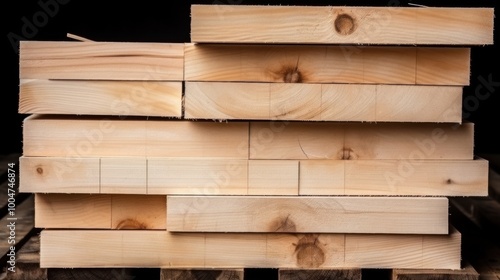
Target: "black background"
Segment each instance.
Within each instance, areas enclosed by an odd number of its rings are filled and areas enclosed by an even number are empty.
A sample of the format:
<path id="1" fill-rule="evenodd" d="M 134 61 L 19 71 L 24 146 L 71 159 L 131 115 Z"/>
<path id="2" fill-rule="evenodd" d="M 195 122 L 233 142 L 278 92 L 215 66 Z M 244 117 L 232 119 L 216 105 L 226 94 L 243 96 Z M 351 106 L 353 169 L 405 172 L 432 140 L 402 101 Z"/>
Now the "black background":
<path id="1" fill-rule="evenodd" d="M 9 40 L 9 35 L 17 34 L 27 40 L 68 40 L 67 33 L 76 34 L 95 41 L 168 42 L 190 42 L 190 5 L 195 3 L 204 4 L 231 4 L 308 5 L 387 6 L 396 4 L 400 6 L 410 6 L 407 1 L 390 0 L 380 1 L 269 1 L 242 0 L 179 1 L 105 1 L 83 0 L 39 0 L 45 3 L 59 1 L 59 10 L 48 18 L 47 23 L 23 37 L 22 29 L 26 20 L 33 22 L 33 16 L 43 10 L 38 1 L 5 1 L 2 8 L 3 32 L 3 74 L 1 111 L 3 124 L 1 128 L 3 141 L 0 145 L 0 154 L 22 153 L 22 120 L 27 116 L 17 114 L 19 85 L 19 59 L 17 50 Z M 472 46 L 471 55 L 471 68 L 470 85 L 464 88 L 464 120 L 475 122 L 475 154 L 500 153 L 500 138 L 498 132 L 500 117 L 500 85 L 495 86 L 487 98 L 483 98 L 487 94 L 483 86 L 480 98 L 475 97 L 475 90 L 481 85 L 480 76 L 500 83 L 498 48 L 498 44 L 485 46 Z M 497 1 L 419 1 L 418 4 L 429 6 L 477 7 L 496 7 Z M 498 37 L 498 28 L 495 28 L 495 43 Z"/>

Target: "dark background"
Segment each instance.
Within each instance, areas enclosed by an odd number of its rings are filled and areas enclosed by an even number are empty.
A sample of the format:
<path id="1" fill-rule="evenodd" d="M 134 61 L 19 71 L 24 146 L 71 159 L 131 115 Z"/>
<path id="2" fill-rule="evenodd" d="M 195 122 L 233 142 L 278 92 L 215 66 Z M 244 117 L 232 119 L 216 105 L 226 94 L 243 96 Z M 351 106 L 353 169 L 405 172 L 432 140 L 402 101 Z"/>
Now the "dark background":
<path id="1" fill-rule="evenodd" d="M 1 128 L 3 141 L 0 145 L 0 154 L 22 153 L 22 120 L 27 116 L 18 114 L 19 57 L 8 37 L 14 34 L 28 40 L 69 40 L 65 34 L 72 33 L 96 41 L 168 42 L 190 42 L 190 5 L 194 3 L 205 4 L 218 4 L 311 5 L 382 6 L 410 6 L 407 1 L 390 0 L 378 1 L 274 1 L 236 0 L 184 1 L 153 1 L 147 0 L 126 2 L 121 1 L 67 0 L 4 1 L 2 9 L 4 25 L 2 45 L 3 49 L 3 92 L 1 98 L 2 127 Z M 472 46 L 470 86 L 464 87 L 464 120 L 475 122 L 475 154 L 500 153 L 500 136 L 498 132 L 500 117 L 500 98 L 499 49 L 498 44 L 491 46 Z M 43 10 L 39 3 L 58 2 L 58 11 L 50 15 L 44 25 L 24 36 L 22 30 L 26 20 L 33 23 L 33 16 Z M 430 6 L 480 7 L 497 7 L 497 1 L 423 1 L 419 0 L 418 4 Z M 480 97 L 475 96 L 475 91 L 481 84 L 481 78 L 498 82 L 488 93 L 483 85 Z M 495 28 L 495 43 L 498 37 L 498 28 Z"/>

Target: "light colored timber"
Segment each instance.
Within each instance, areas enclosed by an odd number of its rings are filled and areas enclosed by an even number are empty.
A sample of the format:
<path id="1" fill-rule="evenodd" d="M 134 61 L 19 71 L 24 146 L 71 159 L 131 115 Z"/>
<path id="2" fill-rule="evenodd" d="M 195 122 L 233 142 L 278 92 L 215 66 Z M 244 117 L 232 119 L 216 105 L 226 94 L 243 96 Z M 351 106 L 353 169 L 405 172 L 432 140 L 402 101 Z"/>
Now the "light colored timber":
<path id="1" fill-rule="evenodd" d="M 28 156 L 47 156 L 62 157 L 71 162 L 79 162 L 81 158 L 98 156 L 99 157 L 121 156 L 134 157 L 167 157 L 200 158 L 206 157 L 244 159 L 248 158 L 248 123 L 238 123 L 198 122 L 175 120 L 166 121 L 162 119 L 132 117 L 123 119 L 110 117 L 89 117 L 71 118 L 59 116 L 31 115 L 24 120 L 23 131 L 23 155 Z"/>
<path id="2" fill-rule="evenodd" d="M 331 280 L 335 279 L 352 280 L 362 280 L 362 269 L 332 269 L 328 270 L 320 269 L 279 269 L 279 280 L 296 280 L 300 279 L 317 280 L 325 280 L 323 279 Z"/>
<path id="3" fill-rule="evenodd" d="M 299 162 L 292 160 L 250 160 L 248 163 L 248 189 L 247 193 L 250 195 L 298 195 L 299 183 Z"/>
<path id="4" fill-rule="evenodd" d="M 450 85 L 463 86 L 469 84 L 470 62 L 470 48 L 433 48 L 429 51 L 424 51 L 416 47 L 357 47 L 309 45 L 238 45 L 186 44 L 185 55 L 185 81 L 249 82 L 332 83 L 427 85 Z"/>
<path id="5" fill-rule="evenodd" d="M 335 84 L 259 83 L 195 82 L 186 82 L 185 99 L 185 118 L 190 119 L 245 119 L 268 120 L 313 120 L 336 121 L 373 121 L 396 122 L 461 122 L 462 94 L 462 87 L 445 86 L 365 85 Z"/>
<path id="6" fill-rule="evenodd" d="M 133 115 L 169 117 L 182 117 L 182 82 L 134 81 L 92 81 L 70 80 L 20 80 L 19 114 L 74 114 L 97 115 L 122 115 L 129 116 Z"/>
<path id="7" fill-rule="evenodd" d="M 420 235 L 393 235 L 325 234 L 286 234 L 282 233 L 262 234 L 172 233 L 164 231 L 138 230 L 44 230 L 41 234 L 41 267 L 77 268 L 82 267 L 145 267 L 168 268 L 219 268 L 238 267 L 281 268 L 359 268 L 378 265 L 377 268 L 397 268 L 460 269 L 460 233 L 453 229 L 449 235 L 424 236 Z M 429 238 L 435 239 L 433 246 L 425 246 Z M 97 259 L 95 252 L 99 252 Z"/>
<path id="8" fill-rule="evenodd" d="M 128 229 L 166 229 L 166 196 L 157 195 L 115 195 L 95 194 L 35 194 L 35 226 L 39 228 L 87 229 L 119 229 L 123 230 Z"/>
<path id="9" fill-rule="evenodd" d="M 212 269 L 208 270 L 200 269 L 161 269 L 160 274 L 160 280 L 206 280 L 210 279 L 217 280 L 244 280 L 244 269 Z"/>
<path id="10" fill-rule="evenodd" d="M 423 269 L 394 269 L 392 272 L 392 280 L 419 280 L 442 279 L 470 280 L 477 280 L 482 279 L 477 271 L 469 263 L 463 268 L 458 270 L 452 269 L 429 270 Z"/>
<path id="11" fill-rule="evenodd" d="M 402 123 L 346 123 L 324 122 L 311 123 L 291 122 L 222 122 L 150 119 L 143 118 L 81 117 L 77 119 L 57 116 L 33 115 L 26 118 L 23 125 L 23 152 L 25 156 L 40 156 L 63 157 L 72 162 L 78 162 L 80 158 L 124 156 L 131 157 L 154 157 L 252 159 L 407 159 L 411 158 L 434 159 L 473 159 L 473 123 L 456 124 Z"/>
<path id="12" fill-rule="evenodd" d="M 236 196 L 229 197 L 213 196 L 167 196 L 167 230 L 175 232 L 275 232 L 304 233 L 308 232 L 325 233 L 371 233 L 394 234 L 448 234 L 448 200 L 444 198 L 367 197 L 320 197 Z M 203 206 L 199 209 L 193 207 L 194 203 L 203 199 Z"/>
<path id="13" fill-rule="evenodd" d="M 416 7 L 338 7 L 278 6 L 220 5 L 191 5 L 191 41 L 197 43 L 291 43 L 314 44 L 373 44 L 424 45 L 428 44 L 435 45 L 461 45 L 466 44 L 475 45 L 493 44 L 493 25 L 494 17 L 493 8 L 445 8 L 427 7 L 423 9 Z"/>
<path id="14" fill-rule="evenodd" d="M 480 157 L 473 160 L 430 160 L 418 158 L 395 160 L 259 160 L 151 158 L 118 158 L 114 157 L 92 158 L 83 158 L 76 162 L 72 162 L 65 158 L 22 156 L 20 160 L 20 191 L 38 193 L 148 194 L 153 195 L 398 195 L 415 196 L 484 196 L 488 194 L 488 162 Z"/>
<path id="15" fill-rule="evenodd" d="M 347 159 L 351 160 L 362 159 L 473 159 L 473 147 L 474 123 L 465 123 L 461 125 L 451 124 L 413 124 L 381 123 L 377 124 L 363 123 L 340 123 L 326 122 L 320 123 L 282 122 L 250 122 L 250 145 L 249 158 L 254 159 Z"/>
<path id="16" fill-rule="evenodd" d="M 248 160 L 242 160 L 194 159 L 179 159 L 157 158 L 150 158 L 148 162 L 147 190 L 148 194 L 208 194 L 215 195 L 219 194 L 232 195 L 243 195 L 247 194 L 248 174 Z"/>
<path id="17" fill-rule="evenodd" d="M 470 160 L 424 160 L 416 158 L 409 160 L 300 160 L 299 195 L 395 195 L 418 196 L 488 196 L 488 161 L 482 159 Z"/>
<path id="18" fill-rule="evenodd" d="M 20 41 L 20 79 L 106 80 L 145 80 L 168 81 L 183 81 L 184 44 L 166 43 L 143 43 L 121 42 L 72 42 L 66 41 L 62 42 L 50 41 Z"/>
<path id="19" fill-rule="evenodd" d="M 428 235 L 420 236 L 420 244 L 412 241 L 418 236 L 412 235 L 398 235 L 397 238 L 393 238 L 389 235 L 346 235 L 345 244 L 345 262 L 357 267 L 372 268 L 381 268 L 385 267 L 400 268 L 412 268 L 417 261 L 420 268 L 424 268 L 435 267 L 432 269 L 460 269 L 461 253 L 461 234 L 452 228 L 449 235 Z M 403 247 L 405 251 L 414 252 L 421 252 L 420 256 L 403 254 L 400 251 Z M 446 238 L 446 242 L 442 241 Z"/>

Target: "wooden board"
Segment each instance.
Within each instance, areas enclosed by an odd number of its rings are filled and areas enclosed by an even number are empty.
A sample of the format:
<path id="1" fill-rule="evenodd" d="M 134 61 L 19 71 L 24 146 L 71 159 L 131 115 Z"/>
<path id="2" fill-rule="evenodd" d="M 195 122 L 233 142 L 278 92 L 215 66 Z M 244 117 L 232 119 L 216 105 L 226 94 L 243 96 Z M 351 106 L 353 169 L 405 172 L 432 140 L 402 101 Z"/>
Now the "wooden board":
<path id="1" fill-rule="evenodd" d="M 185 81 L 249 82 L 300 83 L 354 83 L 363 84 L 450 85 L 464 86 L 469 84 L 470 62 L 470 48 L 428 48 L 404 47 L 365 47 L 347 51 L 345 46 L 291 45 L 243 45 L 187 44 L 185 51 Z"/>
<path id="2" fill-rule="evenodd" d="M 119 158 L 115 157 L 93 158 L 84 158 L 78 165 L 69 166 L 64 158 L 50 157 L 28 157 L 22 156 L 20 162 L 20 188 L 21 192 L 46 193 L 66 193 L 178 195 L 391 195 L 426 196 L 486 196 L 488 192 L 488 161 L 478 158 L 471 160 L 429 160 L 423 159 L 391 160 L 245 160 L 154 158 Z"/>
<path id="3" fill-rule="evenodd" d="M 254 159 L 346 159 L 350 160 L 363 159 L 473 159 L 473 144 L 474 126 L 471 122 L 460 125 L 440 124 L 388 124 L 318 122 L 250 122 L 250 145 L 249 158 Z"/>
<path id="4" fill-rule="evenodd" d="M 182 117 L 182 82 L 136 81 L 92 81 L 70 80 L 43 80 L 31 79 L 31 80 L 20 80 L 19 113 L 24 114 L 65 114 L 88 115 L 114 115 L 129 116 L 134 115 L 143 116 Z"/>
<path id="5" fill-rule="evenodd" d="M 128 229 L 166 229 L 166 196 L 157 195 L 100 195 L 78 194 L 35 194 L 35 226 L 39 228 L 91 229 L 119 229 L 123 230 Z"/>
<path id="6" fill-rule="evenodd" d="M 308 269 L 310 270 L 302 269 L 279 269 L 279 280 L 297 280 L 301 279 L 314 280 L 332 280 L 336 279 L 351 280 L 362 280 L 362 273 L 361 269 L 338 269 L 334 270 L 314 269 Z"/>
<path id="7" fill-rule="evenodd" d="M 39 41 L 20 41 L 20 79 L 52 79 L 75 80 L 145 80 L 168 81 L 183 81 L 184 44 L 170 43 L 143 43 L 121 42 L 101 42 Z"/>
<path id="8" fill-rule="evenodd" d="M 262 234 L 171 233 L 164 231 L 136 230 L 44 230 L 41 234 L 41 267 L 75 268 L 80 267 L 115 267 L 208 268 L 248 267 L 271 268 L 360 268 L 377 265 L 377 268 L 399 268 L 460 269 L 460 233 L 454 230 L 448 235 L 425 236 L 421 235 L 377 235 L 341 234 L 286 234 L 282 233 Z M 428 238 L 435 240 L 433 246 L 426 246 Z M 100 258 L 94 257 L 98 250 Z"/>
<path id="9" fill-rule="evenodd" d="M 76 164 L 88 157 L 111 157 L 115 156 L 138 157 L 155 157 L 249 159 L 473 159 L 473 123 L 455 124 L 423 124 L 311 122 L 225 122 L 172 120 L 136 118 L 88 117 L 70 118 L 58 116 L 32 115 L 25 119 L 23 125 L 23 156 L 56 157 L 64 157 L 70 166 Z"/>
<path id="10" fill-rule="evenodd" d="M 244 269 L 225 269 L 221 270 L 217 269 L 208 270 L 194 269 L 161 269 L 160 276 L 160 280 L 198 280 L 202 279 L 225 280 L 244 280 Z"/>
<path id="11" fill-rule="evenodd" d="M 462 87 L 385 85 L 322 84 L 269 83 L 186 82 L 185 91 L 185 119 L 244 119 L 267 120 L 301 120 L 391 122 L 446 122 L 461 123 L 462 93 Z"/>
<path id="12" fill-rule="evenodd" d="M 271 196 L 260 197 L 252 196 L 234 196 L 230 197 L 212 196 L 167 196 L 167 230 L 174 232 L 295 232 L 305 233 L 309 232 L 324 233 L 366 233 L 399 234 L 448 234 L 448 200 L 444 198 L 414 198 L 392 197 L 303 197 L 289 196 L 285 197 Z M 203 200 L 202 206 L 198 207 L 193 206 L 197 200 Z"/>
<path id="13" fill-rule="evenodd" d="M 419 280 L 442 279 L 470 280 L 479 280 L 480 276 L 477 272 L 472 266 L 468 264 L 463 269 L 455 270 L 447 270 L 443 269 L 439 270 L 408 269 L 396 269 L 392 271 L 392 280 Z"/>
<path id="14" fill-rule="evenodd" d="M 198 43 L 288 43 L 315 44 L 374 44 L 423 45 L 428 44 L 435 45 L 442 44 L 449 45 L 456 44 L 460 45 L 467 44 L 476 45 L 493 44 L 493 8 L 445 8 L 427 7 L 423 9 L 415 7 L 339 7 L 335 6 L 321 7 L 295 6 L 223 5 L 191 5 L 191 41 Z"/>
<path id="15" fill-rule="evenodd" d="M 176 157 L 199 158 L 203 157 L 222 158 L 248 158 L 248 123 L 239 123 L 199 122 L 145 118 L 82 117 L 76 118 L 71 118 L 59 116 L 33 115 L 24 119 L 23 132 L 23 156 L 49 156 L 62 157 L 72 164 L 79 163 L 83 158 L 96 156 L 103 157 L 110 156 L 145 157 Z"/>

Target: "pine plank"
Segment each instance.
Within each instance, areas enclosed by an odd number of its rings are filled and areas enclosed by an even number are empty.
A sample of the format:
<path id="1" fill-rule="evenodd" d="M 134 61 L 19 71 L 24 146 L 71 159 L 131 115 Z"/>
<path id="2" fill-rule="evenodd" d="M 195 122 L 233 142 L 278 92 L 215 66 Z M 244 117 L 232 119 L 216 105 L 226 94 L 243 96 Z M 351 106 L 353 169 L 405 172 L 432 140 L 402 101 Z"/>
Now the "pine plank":
<path id="1" fill-rule="evenodd" d="M 470 123 L 465 123 L 461 125 L 441 124 L 412 124 L 380 123 L 376 124 L 366 123 L 336 123 L 332 122 L 316 123 L 286 122 L 250 122 L 250 151 L 249 155 L 251 159 L 400 159 L 473 159 L 473 146 L 474 124 Z"/>
<path id="2" fill-rule="evenodd" d="M 20 41 L 20 79 L 47 79 L 92 80 L 146 80 L 169 81 L 183 81 L 184 44 L 168 43 L 143 43 L 121 42 L 72 42 L 42 41 Z"/>
<path id="3" fill-rule="evenodd" d="M 248 174 L 248 160 L 191 159 L 148 158 L 147 173 L 147 190 L 148 194 L 206 194 L 242 195 L 247 194 Z"/>
<path id="4" fill-rule="evenodd" d="M 313 268 L 330 269 L 361 268 L 371 266 L 376 263 L 381 265 L 376 268 L 395 268 L 460 269 L 460 255 L 450 254 L 460 249 L 460 233 L 453 230 L 451 235 L 436 235 L 442 246 L 422 247 L 423 235 L 379 235 L 335 234 L 286 234 L 282 233 L 262 234 L 172 233 L 164 231 L 138 230 L 44 230 L 41 234 L 41 268 L 118 267 L 198 268 L 223 269 L 231 267 L 288 268 Z M 434 261 L 429 267 L 423 267 L 423 255 L 435 256 Z M 447 258 L 441 258 L 443 250 L 449 253 Z M 100 252 L 100 258 L 95 257 L 96 251 Z M 362 243 L 353 243 L 358 240 Z"/>
<path id="5" fill-rule="evenodd" d="M 110 157 L 114 156 L 141 157 L 205 157 L 246 159 L 248 151 L 248 123 L 235 123 L 199 122 L 145 118 L 136 117 L 123 119 L 110 117 L 89 117 L 70 118 L 59 116 L 33 115 L 26 118 L 23 125 L 23 155 L 28 156 L 46 156 L 63 157 L 70 161 L 78 161 L 86 157 Z"/>
<path id="6" fill-rule="evenodd" d="M 206 280 L 210 279 L 217 280 L 244 280 L 244 269 L 225 269 L 221 270 L 217 269 L 206 270 L 198 269 L 161 269 L 160 276 L 160 280 Z"/>
<path id="7" fill-rule="evenodd" d="M 297 280 L 301 279 L 316 280 L 334 280 L 338 279 L 349 280 L 362 280 L 362 273 L 361 269 L 338 269 L 334 270 L 314 269 L 308 269 L 310 270 L 302 269 L 279 269 L 279 280 Z"/>
<path id="8" fill-rule="evenodd" d="M 392 280 L 423 280 L 440 279 L 447 280 L 445 279 L 464 280 L 477 280 L 482 279 L 479 274 L 472 266 L 468 264 L 464 268 L 460 269 L 441 269 L 437 270 L 421 269 L 394 269 L 392 272 Z"/>
<path id="9" fill-rule="evenodd" d="M 282 43 L 323 44 L 372 44 L 425 45 L 454 44 L 461 45 L 465 44 L 476 45 L 493 44 L 493 24 L 494 16 L 492 8 L 442 8 L 430 7 L 423 9 L 412 7 L 338 7 L 334 6 L 322 7 L 295 6 L 205 5 L 191 5 L 191 41 L 197 43 Z"/>
<path id="10" fill-rule="evenodd" d="M 118 158 L 114 157 L 94 158 L 84 158 L 78 165 L 69 166 L 64 158 L 40 157 L 30 157 L 22 156 L 20 167 L 20 188 L 22 192 L 45 193 L 77 193 L 173 195 L 357 195 L 456 196 L 484 196 L 488 194 L 488 161 L 478 158 L 471 160 L 430 160 L 417 158 L 396 160 L 277 160 L 189 159 L 167 158 Z M 110 177 L 115 186 L 109 187 Z M 135 166 L 140 167 L 140 172 L 136 173 Z"/>
<path id="11" fill-rule="evenodd" d="M 369 83 L 392 84 L 421 85 L 431 85 L 435 84 L 463 86 L 469 84 L 470 62 L 470 48 L 433 48 L 431 52 L 425 52 L 416 47 L 366 47 L 350 50 L 343 46 L 297 45 L 244 45 L 186 44 L 185 53 L 185 81 L 253 82 L 261 82 L 322 83 L 355 83 L 364 84 Z M 433 59 L 439 60 L 440 64 L 432 63 Z"/>
<path id="12" fill-rule="evenodd" d="M 35 227 L 42 228 L 73 228 L 88 229 L 111 228 L 112 220 L 112 195 L 66 194 L 35 194 Z"/>
<path id="13" fill-rule="evenodd" d="M 414 235 L 398 235 L 397 239 L 381 235 L 364 235 L 358 234 L 346 235 L 345 244 L 345 262 L 359 267 L 370 268 L 379 268 L 391 266 L 394 268 L 419 268 L 424 269 L 430 267 L 448 269 L 461 269 L 460 265 L 461 257 L 460 252 L 461 236 L 459 232 L 454 229 L 450 229 L 450 234 L 446 235 L 426 235 L 422 236 Z M 401 248 L 405 248 L 405 251 L 410 251 L 416 254 L 400 254 Z"/>
<path id="14" fill-rule="evenodd" d="M 135 81 L 93 81 L 71 80 L 44 80 L 36 79 L 26 80 L 20 80 L 19 113 L 24 114 L 60 114 L 109 115 L 177 117 L 182 117 L 182 82 Z"/>
<path id="15" fill-rule="evenodd" d="M 23 156 L 20 159 L 20 173 L 19 190 L 22 192 L 44 192 L 48 193 L 52 192 L 59 193 L 100 193 L 100 162 L 99 158 L 78 158 L 74 159 L 66 157 L 53 157 L 49 158 L 43 157 L 33 157 L 27 158 Z"/>
<path id="16" fill-rule="evenodd" d="M 291 196 L 287 197 L 271 196 L 260 197 L 252 196 L 234 196 L 230 197 L 212 196 L 168 196 L 167 201 L 167 230 L 174 232 L 285 232 L 348 233 L 417 234 L 448 234 L 448 200 L 444 198 L 414 198 L 392 197 L 301 197 Z M 195 201 L 203 200 L 203 207 L 193 207 Z"/>
<path id="17" fill-rule="evenodd" d="M 471 161 L 469 160 L 457 160 L 453 161 L 445 160 L 439 161 L 412 159 L 410 160 L 395 160 L 377 161 L 373 160 L 359 161 L 345 161 L 345 195 L 386 195 L 390 193 L 401 195 L 422 195 L 469 196 L 488 196 L 488 161 L 480 159 Z"/>
<path id="18" fill-rule="evenodd" d="M 253 83 L 201 82 L 186 82 L 185 99 L 185 119 L 241 119 L 264 120 L 313 120 L 336 121 L 373 121 L 396 122 L 461 122 L 462 88 L 451 86 L 410 86 L 394 85 L 310 84 L 282 83 Z"/>
<path id="19" fill-rule="evenodd" d="M 111 195 L 101 194 L 45 194 L 39 193 L 35 195 L 35 226 L 39 228 L 85 229 L 119 229 L 123 230 L 128 229 L 166 229 L 166 197 L 159 195 L 121 195 L 115 194 Z"/>

